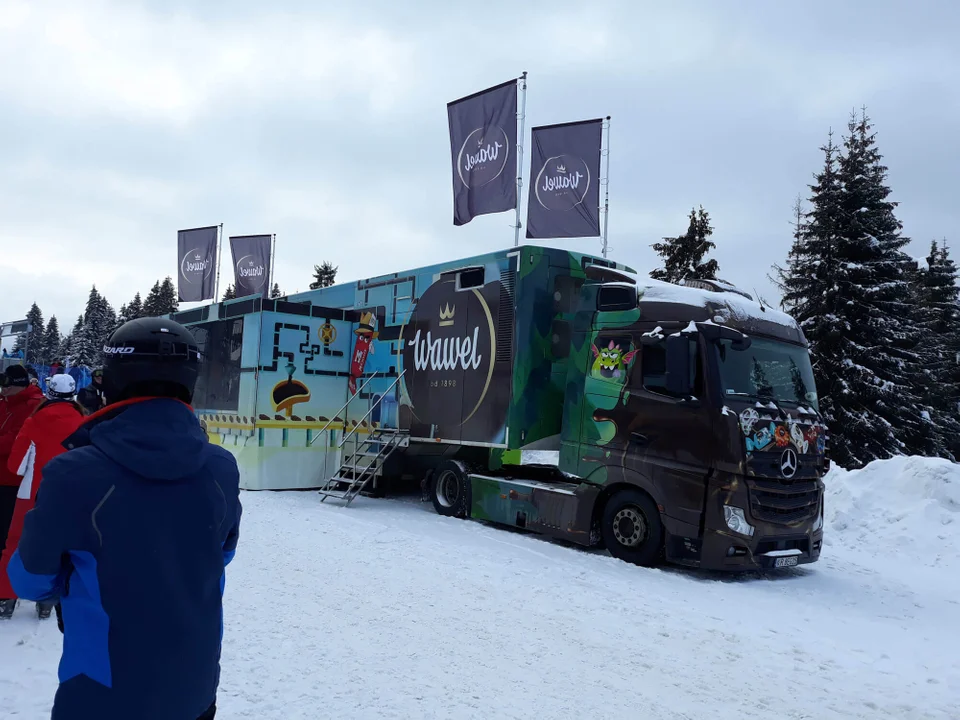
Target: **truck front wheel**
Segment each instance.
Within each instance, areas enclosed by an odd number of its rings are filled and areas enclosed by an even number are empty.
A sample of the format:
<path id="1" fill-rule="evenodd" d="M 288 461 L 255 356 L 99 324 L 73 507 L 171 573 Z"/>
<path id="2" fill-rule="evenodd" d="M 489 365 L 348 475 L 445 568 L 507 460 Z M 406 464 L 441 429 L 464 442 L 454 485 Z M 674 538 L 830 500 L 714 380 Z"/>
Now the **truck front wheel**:
<path id="1" fill-rule="evenodd" d="M 637 490 L 620 490 L 610 498 L 603 511 L 601 529 L 605 545 L 614 557 L 640 566 L 653 566 L 658 560 L 661 553 L 663 532 L 661 519 L 657 507 L 648 495 Z"/>
<path id="2" fill-rule="evenodd" d="M 466 470 L 459 462 L 451 460 L 443 460 L 433 473 L 430 481 L 431 498 L 436 511 L 440 515 L 463 518 L 468 516 L 470 504 L 470 483 Z"/>

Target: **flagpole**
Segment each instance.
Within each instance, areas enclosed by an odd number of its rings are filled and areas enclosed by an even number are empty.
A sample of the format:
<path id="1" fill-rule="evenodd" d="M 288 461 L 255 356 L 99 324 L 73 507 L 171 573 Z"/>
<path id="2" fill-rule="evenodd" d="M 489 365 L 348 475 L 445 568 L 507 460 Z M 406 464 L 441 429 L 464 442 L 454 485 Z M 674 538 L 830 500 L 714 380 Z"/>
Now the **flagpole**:
<path id="1" fill-rule="evenodd" d="M 527 83 L 527 71 L 523 71 L 522 75 L 520 79 L 521 85 L 521 108 L 519 116 L 519 132 L 517 144 L 517 164 L 518 162 L 517 177 L 516 215 L 515 236 L 515 247 L 519 247 L 520 231 L 522 226 L 521 219 L 522 178 L 523 166 L 522 160 L 523 156 L 523 146 L 525 127 L 525 110 Z"/>
<path id="2" fill-rule="evenodd" d="M 602 152 L 605 156 L 605 177 L 603 181 L 605 188 L 605 193 L 603 211 L 602 257 L 607 259 L 608 251 L 608 226 L 609 204 L 609 175 L 610 153 L 610 126 L 611 116 L 606 116 L 606 149 Z"/>
<path id="3" fill-rule="evenodd" d="M 218 227 L 217 256 L 217 272 L 215 284 L 215 291 L 213 300 L 214 304 L 220 302 L 219 286 L 221 263 L 222 233 L 223 223 L 220 223 Z"/>
<path id="4" fill-rule="evenodd" d="M 273 232 L 272 237 L 270 271 L 269 288 L 267 296 L 268 298 L 272 293 L 274 283 L 273 281 L 275 268 L 275 244 L 276 234 Z"/>

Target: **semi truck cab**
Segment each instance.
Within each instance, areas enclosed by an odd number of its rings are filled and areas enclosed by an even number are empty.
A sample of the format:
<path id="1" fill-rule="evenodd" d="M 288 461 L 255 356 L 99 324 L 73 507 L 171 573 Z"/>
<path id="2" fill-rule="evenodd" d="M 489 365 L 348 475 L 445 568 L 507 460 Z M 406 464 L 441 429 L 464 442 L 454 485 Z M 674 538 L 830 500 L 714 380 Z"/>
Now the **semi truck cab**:
<path id="1" fill-rule="evenodd" d="M 572 339 L 581 359 L 570 364 L 560 454 L 560 471 L 583 479 L 581 493 L 595 503 L 593 539 L 603 541 L 614 556 L 643 565 L 659 559 L 709 569 L 788 567 L 818 560 L 822 542 L 823 476 L 827 469 L 825 429 L 819 411 L 809 352 L 802 331 L 791 317 L 755 302 L 723 283 L 701 282 L 683 287 L 663 284 L 636 287 L 628 282 L 585 285 Z"/>

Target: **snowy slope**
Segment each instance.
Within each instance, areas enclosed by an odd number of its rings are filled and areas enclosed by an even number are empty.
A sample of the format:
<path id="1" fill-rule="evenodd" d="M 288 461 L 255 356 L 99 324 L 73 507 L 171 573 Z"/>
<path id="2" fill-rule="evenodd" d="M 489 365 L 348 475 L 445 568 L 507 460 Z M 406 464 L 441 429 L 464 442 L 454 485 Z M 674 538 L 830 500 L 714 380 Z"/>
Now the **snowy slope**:
<path id="1" fill-rule="evenodd" d="M 927 555 L 935 539 L 943 545 L 943 562 L 957 541 L 957 523 L 941 525 L 942 539 L 928 531 L 925 521 L 952 506 L 947 500 L 957 478 L 937 462 L 912 460 L 879 464 L 859 473 L 831 474 L 829 544 L 820 564 L 779 574 L 732 577 L 669 569 L 647 570 L 626 565 L 600 552 L 588 552 L 475 522 L 441 518 L 415 501 L 358 499 L 348 510 L 319 502 L 314 493 L 243 493 L 246 511 L 239 552 L 228 574 L 221 717 L 278 720 L 330 718 L 627 718 L 701 720 L 957 719 L 960 715 L 960 581 L 956 572 L 933 571 Z M 6 718 L 47 718 L 54 689 L 59 636 L 53 622 L 38 626 L 28 605 L 0 629 L 0 704 Z M 915 542 L 901 544 L 879 529 L 888 524 Z M 903 506 L 902 517 L 886 503 Z"/>

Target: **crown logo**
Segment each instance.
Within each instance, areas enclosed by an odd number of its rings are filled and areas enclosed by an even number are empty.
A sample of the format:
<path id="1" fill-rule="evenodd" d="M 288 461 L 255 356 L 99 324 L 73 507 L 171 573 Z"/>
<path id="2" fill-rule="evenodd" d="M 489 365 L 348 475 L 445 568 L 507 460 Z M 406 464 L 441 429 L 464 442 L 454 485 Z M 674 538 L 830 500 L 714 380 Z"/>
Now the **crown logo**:
<path id="1" fill-rule="evenodd" d="M 195 254 L 195 260 L 197 261 L 201 261 L 202 257 L 200 254 Z"/>
<path id="2" fill-rule="evenodd" d="M 440 319 L 439 326 L 443 327 L 454 325 L 455 305 L 451 307 L 451 306 L 448 304 L 440 308 Z"/>
<path id="3" fill-rule="evenodd" d="M 561 174 L 565 174 L 566 173 L 566 169 L 564 165 L 561 164 L 557 166 L 556 171 Z"/>
<path id="4" fill-rule="evenodd" d="M 477 148 L 482 147 L 483 143 L 483 138 L 479 138 L 477 142 Z"/>

